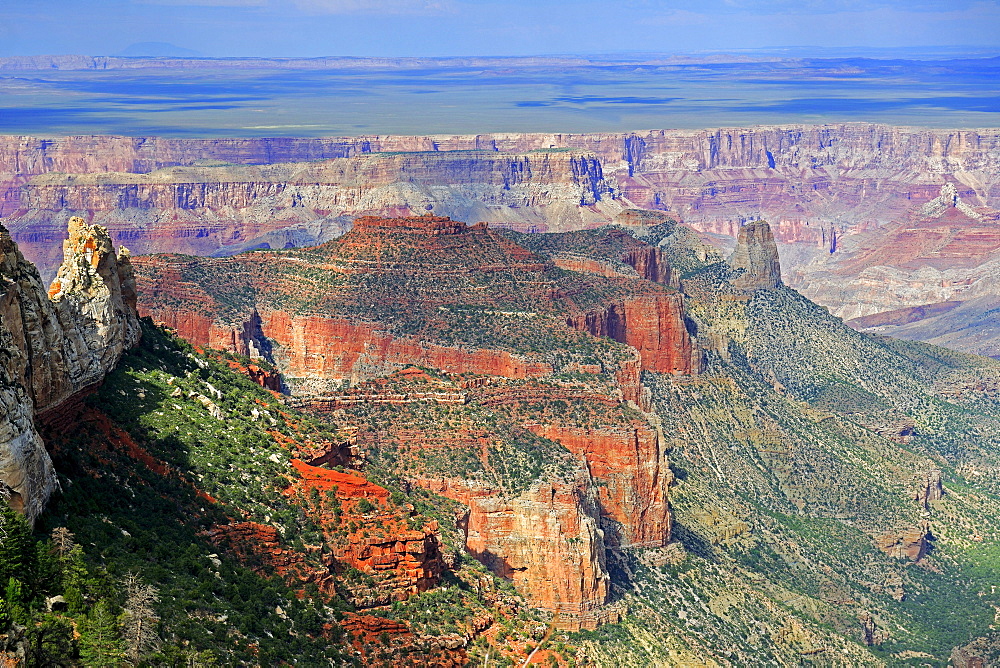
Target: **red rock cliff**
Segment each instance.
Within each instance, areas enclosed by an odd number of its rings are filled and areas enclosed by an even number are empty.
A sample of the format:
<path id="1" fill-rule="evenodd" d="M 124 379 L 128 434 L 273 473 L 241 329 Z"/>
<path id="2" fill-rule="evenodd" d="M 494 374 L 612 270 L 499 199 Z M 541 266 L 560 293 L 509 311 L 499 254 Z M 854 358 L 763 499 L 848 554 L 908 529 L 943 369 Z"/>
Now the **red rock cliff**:
<path id="1" fill-rule="evenodd" d="M 628 426 L 587 428 L 548 423 L 528 426 L 534 433 L 558 442 L 585 461 L 591 476 L 600 483 L 597 489 L 597 501 L 601 516 L 611 521 L 603 525 L 607 542 L 622 547 L 663 547 L 670 541 L 671 519 L 668 496 L 673 477 L 656 431 L 648 425 L 636 423 Z"/>
<path id="2" fill-rule="evenodd" d="M 570 317 L 566 323 L 575 329 L 587 332 L 594 336 L 604 336 L 633 347 L 639 352 L 642 369 L 655 372 L 688 374 L 701 372 L 703 363 L 701 353 L 688 331 L 685 319 L 683 296 L 679 293 L 665 293 L 631 298 L 620 304 L 612 304 L 603 310 Z"/>

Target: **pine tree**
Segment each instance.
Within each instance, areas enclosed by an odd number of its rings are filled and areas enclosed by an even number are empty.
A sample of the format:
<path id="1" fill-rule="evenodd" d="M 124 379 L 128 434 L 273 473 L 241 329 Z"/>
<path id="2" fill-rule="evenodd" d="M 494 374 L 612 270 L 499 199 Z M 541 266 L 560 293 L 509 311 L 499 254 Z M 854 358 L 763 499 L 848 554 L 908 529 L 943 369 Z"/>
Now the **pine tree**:
<path id="1" fill-rule="evenodd" d="M 20 581 L 12 576 L 8 578 L 5 588 L 5 598 L 9 605 L 10 615 L 14 622 L 22 624 L 27 623 L 29 616 L 27 602 L 23 585 Z"/>
<path id="2" fill-rule="evenodd" d="M 48 668 L 67 667 L 73 666 L 72 655 L 73 646 L 72 639 L 72 628 L 68 620 L 59 616 L 48 614 L 35 617 L 32 624 L 28 625 L 26 630 L 27 648 L 27 653 L 25 665 L 29 668 L 42 667 Z"/>
<path id="3" fill-rule="evenodd" d="M 90 577 L 85 561 L 82 547 L 78 545 L 73 545 L 64 561 L 63 581 L 65 586 L 64 594 L 70 614 L 75 615 L 83 614 L 86 607 L 85 597 L 87 593 Z"/>
<path id="4" fill-rule="evenodd" d="M 159 620 L 153 607 L 158 599 L 158 593 L 155 587 L 143 583 L 136 574 L 128 574 L 124 580 L 127 597 L 124 616 L 124 635 L 127 656 L 131 661 L 136 662 L 147 653 L 154 650 L 158 647 L 160 640 L 156 632 L 156 626 Z"/>
<path id="5" fill-rule="evenodd" d="M 124 655 L 124 643 L 121 637 L 118 622 L 111 610 L 110 605 L 107 600 L 101 600 L 96 603 L 88 614 L 80 623 L 78 627 L 80 635 L 79 641 L 80 655 L 83 665 L 105 668 L 111 668 L 121 665 Z"/>
<path id="6" fill-rule="evenodd" d="M 31 538 L 31 530 L 26 520 L 18 513 L 0 501 L 0 583 L 6 582 L 10 577 L 16 577 L 25 584 L 33 571 L 34 544 Z"/>

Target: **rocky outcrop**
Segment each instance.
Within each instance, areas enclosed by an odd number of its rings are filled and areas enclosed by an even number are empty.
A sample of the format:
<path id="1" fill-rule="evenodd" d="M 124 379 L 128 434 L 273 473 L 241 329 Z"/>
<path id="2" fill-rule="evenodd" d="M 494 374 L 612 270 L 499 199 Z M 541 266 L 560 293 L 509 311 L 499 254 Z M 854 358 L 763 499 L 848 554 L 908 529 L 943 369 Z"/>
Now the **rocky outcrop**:
<path id="1" fill-rule="evenodd" d="M 753 221 L 740 228 L 737 240 L 737 247 L 729 262 L 736 275 L 729 281 L 736 289 L 748 291 L 774 288 L 781 285 L 781 270 L 777 247 L 769 224 L 764 221 Z"/>
<path id="2" fill-rule="evenodd" d="M 437 585 L 445 567 L 436 523 L 432 522 L 415 529 L 408 527 L 412 506 L 401 508 L 389 506 L 389 491 L 357 475 L 309 465 L 297 459 L 290 460 L 298 481 L 285 492 L 290 501 L 302 508 L 324 531 L 326 549 L 319 545 L 305 547 L 306 555 L 287 546 L 277 528 L 252 522 L 237 522 L 212 527 L 206 534 L 213 542 L 234 552 L 266 574 L 276 573 L 295 583 L 312 583 L 328 594 L 335 594 L 335 578 L 350 566 L 374 578 L 372 585 L 343 581 L 341 585 L 355 607 L 364 608 L 389 604 Z"/>
<path id="3" fill-rule="evenodd" d="M 548 423 L 527 426 L 534 433 L 558 442 L 584 461 L 592 478 L 600 482 L 597 488 L 597 500 L 607 545 L 619 547 L 664 547 L 669 543 L 671 534 L 671 518 L 668 495 L 673 476 L 666 458 L 663 445 L 656 430 L 645 424 L 636 423 L 628 426 L 586 428 Z"/>
<path id="4" fill-rule="evenodd" d="M 924 477 L 920 480 L 918 489 L 914 494 L 914 498 L 923 509 L 928 510 L 931 502 L 939 500 L 943 498 L 945 494 L 940 470 L 934 469 L 927 472 Z"/>
<path id="5" fill-rule="evenodd" d="M 534 498 L 526 497 L 509 500 L 494 497 L 476 500 L 470 513 L 468 550 L 495 572 L 512 580 L 519 591 L 525 592 L 533 605 L 558 613 L 557 626 L 568 629 L 591 629 L 610 619 L 603 605 L 607 600 L 610 580 L 604 560 L 604 548 L 595 519 L 581 512 L 573 501 L 552 488 L 539 488 Z"/>
<path id="6" fill-rule="evenodd" d="M 510 580 L 536 606 L 557 613 L 556 625 L 570 630 L 591 629 L 604 622 L 616 620 L 614 612 L 605 608 L 610 589 L 610 578 L 606 562 L 604 534 L 600 528 L 599 515 L 593 494 L 584 483 L 575 484 L 540 483 L 518 496 L 488 495 L 479 490 L 468 497 L 469 514 L 463 523 L 468 551 L 494 572 Z"/>
<path id="7" fill-rule="evenodd" d="M 298 385 L 306 385 L 313 391 L 323 392 L 324 388 L 339 387 L 341 383 L 387 374 L 409 365 L 425 366 L 455 373 L 472 373 L 518 378 L 538 377 L 552 374 L 552 367 L 546 363 L 531 361 L 506 351 L 437 345 L 406 337 L 395 337 L 374 323 L 355 323 L 343 318 L 316 316 L 299 316 L 283 311 L 264 312 L 263 317 L 267 324 L 267 338 L 275 345 L 275 359 L 285 376 Z M 197 345 L 240 352 L 248 348 L 239 328 L 221 326 L 203 314 L 163 309 L 144 309 L 143 314 L 177 331 L 179 335 Z"/>
<path id="8" fill-rule="evenodd" d="M 37 270 L 25 260 L 5 229 L 0 228 L 0 348 L 4 351 L 0 368 L 0 399 L 5 407 L 0 425 L 0 493 L 32 521 L 42 510 L 56 483 L 51 463 L 34 426 L 34 417 L 56 411 L 73 397 L 102 381 L 126 349 L 134 345 L 139 337 L 134 278 L 126 249 L 116 255 L 106 230 L 86 225 L 81 219 L 72 219 L 69 224 L 69 238 L 64 245 L 64 262 L 48 295 L 42 286 Z"/>
<path id="9" fill-rule="evenodd" d="M 898 532 L 889 532 L 877 538 L 877 547 L 887 555 L 894 558 L 907 559 L 916 562 L 926 555 L 931 546 L 930 542 L 931 536 L 928 524 L 924 523 Z"/>
<path id="10" fill-rule="evenodd" d="M 955 668 L 994 668 L 1000 664 L 1000 632 L 993 630 L 987 635 L 974 639 L 965 645 L 954 648 L 950 657 L 950 667 Z"/>
<path id="11" fill-rule="evenodd" d="M 640 277 L 652 282 L 679 288 L 679 278 L 667 260 L 661 248 L 653 246 L 648 246 L 627 252 L 622 258 L 623 262 L 633 268 Z"/>
<path id="12" fill-rule="evenodd" d="M 388 604 L 429 589 L 437 584 L 444 569 L 444 562 L 436 521 L 415 529 L 408 528 L 406 509 L 389 507 L 389 491 L 357 475 L 310 465 L 294 458 L 291 463 L 300 480 L 291 491 L 304 491 L 307 500 L 312 489 L 335 498 L 341 512 L 334 512 L 333 508 L 301 500 L 329 534 L 333 534 L 344 525 L 351 524 L 353 528 L 343 539 L 327 539 L 336 560 L 378 578 L 376 587 L 361 587 L 354 597 L 354 604 L 363 607 Z"/>
<path id="13" fill-rule="evenodd" d="M 540 481 L 518 495 L 511 495 L 472 482 L 442 478 L 417 479 L 416 484 L 468 505 L 468 513 L 459 524 L 466 534 L 466 549 L 495 573 L 508 579 L 536 606 L 554 612 L 557 627 L 572 630 L 589 629 L 618 618 L 618 610 L 609 605 L 610 583 L 607 550 L 625 547 L 663 547 L 669 543 L 671 534 L 668 488 L 673 478 L 657 433 L 647 425 L 637 423 L 628 428 L 589 428 L 544 424 L 526 425 L 532 432 L 559 442 L 580 458 L 585 468 L 574 482 Z"/>
<path id="14" fill-rule="evenodd" d="M 65 357 L 68 363 L 73 384 L 77 388 L 92 385 L 102 380 L 104 375 L 117 361 L 123 352 L 137 343 L 140 333 L 136 312 L 137 298 L 135 279 L 128 249 L 121 247 L 116 254 L 107 229 L 89 225 L 81 218 L 71 218 L 68 227 L 68 239 L 63 243 L 64 259 L 48 293 L 57 313 L 64 337 Z"/>
<path id="15" fill-rule="evenodd" d="M 566 322 L 570 327 L 600 337 L 607 337 L 635 348 L 638 352 L 643 370 L 660 372 L 689 374 L 701 372 L 703 357 L 688 329 L 682 293 L 663 293 L 626 299 L 623 303 L 610 305 L 601 311 L 586 313 L 569 317 Z"/>

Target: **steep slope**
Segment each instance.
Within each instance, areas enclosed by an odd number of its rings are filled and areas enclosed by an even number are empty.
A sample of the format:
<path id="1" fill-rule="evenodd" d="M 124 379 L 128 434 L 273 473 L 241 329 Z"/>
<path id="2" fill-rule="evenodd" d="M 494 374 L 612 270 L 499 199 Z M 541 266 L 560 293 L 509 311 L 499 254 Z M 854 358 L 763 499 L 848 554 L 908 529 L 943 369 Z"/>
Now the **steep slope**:
<path id="1" fill-rule="evenodd" d="M 455 521 L 462 547 L 551 615 L 551 625 L 576 632 L 559 638 L 583 648 L 579 656 L 600 665 L 797 665 L 806 660 L 831 665 L 942 664 L 958 646 L 978 651 L 998 603 L 988 584 L 996 564 L 1000 494 L 995 475 L 1000 465 L 1000 366 L 989 360 L 859 333 L 782 284 L 776 243 L 767 223 L 749 224 L 729 265 L 685 228 L 654 215 L 633 213 L 628 227 L 549 235 L 504 233 L 432 217 L 365 220 L 341 240 L 313 249 L 258 253 L 231 259 L 153 258 L 139 263 L 140 285 L 150 286 L 149 310 L 200 340 L 274 358 L 285 372 L 311 365 L 337 383 L 302 382 L 299 370 L 288 376 L 294 404 L 357 436 L 357 465 L 401 488 L 432 490 L 458 503 Z M 696 361 L 668 345 L 651 355 L 629 338 L 628 300 L 680 298 L 685 310 L 643 332 L 687 333 Z M 279 294 L 288 325 L 269 331 Z M 300 353 L 283 354 L 288 329 L 299 333 Z M 336 316 L 339 329 L 295 325 Z M 688 365 L 658 370 L 663 357 Z M 458 304 L 471 317 L 455 318 Z M 488 647 L 505 646 L 491 635 Z"/>
<path id="2" fill-rule="evenodd" d="M 333 242 L 312 249 L 254 253 L 223 260 L 154 257 L 137 262 L 143 310 L 196 343 L 273 359 L 292 393 L 314 409 L 336 411 L 355 404 L 402 405 L 432 401 L 466 406 L 463 430 L 481 433 L 446 446 L 463 466 L 408 480 L 468 505 L 466 547 L 496 572 L 512 578 L 517 588 L 538 605 L 556 613 L 562 628 L 589 628 L 618 614 L 603 609 L 610 600 L 605 552 L 608 545 L 666 545 L 670 534 L 666 489 L 671 480 L 660 437 L 643 416 L 593 426 L 573 420 L 543 428 L 531 415 L 502 417 L 497 409 L 527 392 L 533 404 L 570 399 L 579 404 L 648 406 L 639 378 L 644 369 L 686 374 L 699 371 L 702 357 L 688 330 L 682 296 L 672 287 L 633 276 L 595 276 L 566 271 L 482 225 L 470 226 L 441 217 L 424 216 L 398 219 L 360 218 L 350 233 Z M 450 378 L 419 392 L 404 385 L 393 393 L 369 388 L 365 381 L 405 370 L 411 364 L 448 371 Z M 671 269 L 647 243 L 630 240 L 627 256 L 647 273 L 668 283 Z M 363 420 L 356 425 L 387 447 L 395 438 Z M 403 453 L 430 437 L 420 432 L 400 437 Z M 549 462 L 517 472 L 522 457 Z M 463 451 L 474 443 L 478 458 Z M 514 466 L 512 475 L 496 475 Z"/>
<path id="3" fill-rule="evenodd" d="M 691 380 L 649 375 L 653 404 L 673 445 L 670 458 L 678 479 L 671 492 L 676 536 L 688 553 L 638 553 L 630 564 L 629 577 L 635 589 L 624 598 L 633 613 L 615 628 L 580 638 L 588 655 L 607 665 L 645 665 L 657 661 L 682 664 L 709 657 L 717 665 L 771 665 L 818 661 L 828 665 L 907 665 L 914 662 L 946 663 L 952 648 L 987 630 L 995 602 L 980 595 L 995 565 L 997 490 L 993 476 L 1000 454 L 996 363 L 927 346 L 867 337 L 849 330 L 827 312 L 784 287 L 737 291 L 732 269 L 716 263 L 682 276 L 692 315 L 705 335 L 709 361 L 703 374 Z"/>
<path id="4" fill-rule="evenodd" d="M 486 631 L 528 636 L 541 623 L 518 596 L 474 560 L 459 558 L 451 503 L 427 492 L 385 487 L 344 465 L 354 447 L 350 434 L 332 430 L 282 404 L 279 397 L 244 375 L 245 360 L 197 350 L 144 322 L 141 344 L 127 352 L 99 389 L 83 401 L 71 429 L 50 423 L 43 429 L 62 487 L 35 527 L 82 547 L 67 561 L 49 541 L 27 545 L 34 564 L 7 574 L 20 583 L 21 596 L 5 581 L 5 600 L 15 604 L 0 620 L 0 658 L 14 660 L 19 651 L 40 665 L 106 665 L 120 661 L 127 646 L 131 662 L 162 664 L 274 665 L 284 663 L 403 666 L 413 662 L 444 667 L 464 665 L 482 654 L 471 643 Z M 152 626 L 151 641 L 136 647 L 128 634 L 127 580 L 134 577 L 154 594 L 147 604 Z M 103 628 L 105 653 L 94 659 L 88 625 L 105 607 L 113 617 Z M 12 536 L 15 526 L 3 515 L 0 528 Z M 65 600 L 46 610 L 46 600 L 58 594 Z M 512 646 L 507 653 L 522 662 L 524 653 Z"/>
<path id="5" fill-rule="evenodd" d="M 0 275 L 4 284 L 0 300 L 0 338 L 5 360 L 0 374 L 4 408 L 0 431 L 0 491 L 10 504 L 34 521 L 57 485 L 48 456 L 37 433 L 35 419 L 64 419 L 67 405 L 101 382 L 125 351 L 139 340 L 134 278 L 127 249 L 115 253 L 106 229 L 88 225 L 79 217 L 69 220 L 69 238 L 63 243 L 64 259 L 56 280 L 46 294 L 36 268 L 25 260 L 5 229 L 0 226 Z"/>
<path id="6" fill-rule="evenodd" d="M 922 341 L 969 353 L 1000 358 L 1000 342 L 995 334 L 1000 323 L 1000 295 L 987 295 L 960 301 L 949 301 L 883 312 L 847 321 L 848 325 L 861 331 L 902 339 Z"/>

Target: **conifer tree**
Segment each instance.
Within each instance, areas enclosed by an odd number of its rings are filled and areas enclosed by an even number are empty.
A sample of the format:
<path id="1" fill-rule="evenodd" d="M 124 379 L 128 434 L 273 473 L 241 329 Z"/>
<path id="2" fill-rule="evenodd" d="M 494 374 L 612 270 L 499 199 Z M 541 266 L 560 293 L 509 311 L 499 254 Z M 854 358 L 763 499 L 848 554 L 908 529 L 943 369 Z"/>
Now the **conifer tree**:
<path id="1" fill-rule="evenodd" d="M 13 621 L 22 624 L 26 623 L 29 617 L 27 602 L 22 582 L 11 575 L 8 579 L 5 589 L 5 599 L 8 603 L 11 617 Z"/>
<path id="2" fill-rule="evenodd" d="M 34 544 L 31 538 L 31 532 L 27 522 L 22 516 L 5 504 L 0 501 L 0 583 L 4 583 L 11 577 L 15 577 L 23 583 L 27 583 L 33 568 Z"/>
<path id="3" fill-rule="evenodd" d="M 53 546 L 57 554 L 64 559 L 68 557 L 75 544 L 75 536 L 65 527 L 57 527 L 52 531 L 51 536 Z"/>
<path id="4" fill-rule="evenodd" d="M 44 614 L 35 618 L 27 628 L 27 653 L 25 665 L 29 668 L 68 668 L 73 665 L 72 654 L 73 654 L 72 631 L 69 621 L 62 617 L 50 614 Z"/>
<path id="5" fill-rule="evenodd" d="M 64 594 L 70 614 L 77 615 L 82 614 L 87 606 L 85 597 L 88 589 L 89 579 L 89 573 L 84 560 L 84 553 L 82 547 L 74 544 L 64 562 L 63 581 L 65 586 Z"/>
<path id="6" fill-rule="evenodd" d="M 118 621 L 112 611 L 108 601 L 102 599 L 95 604 L 91 610 L 78 626 L 80 655 L 83 665 L 88 667 L 92 666 L 104 668 L 112 668 L 121 665 L 124 655 L 124 643 L 121 637 Z"/>

